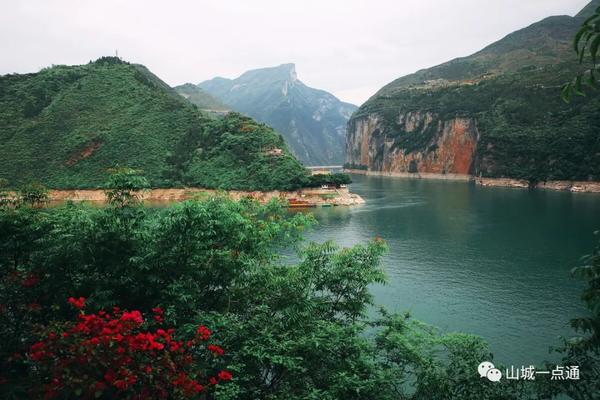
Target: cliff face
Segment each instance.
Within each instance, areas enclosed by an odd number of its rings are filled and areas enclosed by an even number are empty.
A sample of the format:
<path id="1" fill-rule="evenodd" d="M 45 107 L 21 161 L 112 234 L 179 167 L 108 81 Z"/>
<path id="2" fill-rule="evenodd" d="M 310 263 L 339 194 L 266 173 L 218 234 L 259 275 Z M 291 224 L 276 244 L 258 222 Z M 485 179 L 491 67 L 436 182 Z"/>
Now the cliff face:
<path id="1" fill-rule="evenodd" d="M 403 172 L 416 173 L 420 172 L 444 174 L 468 174 L 472 172 L 474 158 L 479 136 L 475 119 L 458 117 L 443 121 L 431 112 L 416 112 L 400 113 L 397 118 L 397 130 L 392 134 L 387 134 L 381 117 L 375 114 L 353 120 L 349 128 L 346 151 L 348 164 L 376 171 L 391 172 Z M 410 149 L 399 144 L 397 140 L 398 132 L 402 135 L 420 136 L 416 139 L 421 143 L 420 148 Z"/>
<path id="2" fill-rule="evenodd" d="M 348 123 L 346 149 L 346 165 L 350 168 L 389 173 L 471 174 L 484 177 L 521 179 L 533 182 L 552 180 L 600 180 L 600 112 L 600 91 L 589 90 L 585 98 L 577 98 L 566 105 L 560 98 L 561 85 L 572 79 L 580 69 L 571 45 L 573 37 L 586 15 L 583 11 L 575 17 L 564 16 L 550 17 L 514 33 L 470 56 L 462 58 L 397 79 L 384 87 L 356 111 Z"/>
<path id="3" fill-rule="evenodd" d="M 330 93 L 307 86 L 298 79 L 294 64 L 286 64 L 276 67 L 259 69 L 246 72 L 236 79 L 217 78 L 200 83 L 198 87 L 214 96 L 234 110 L 250 116 L 273 127 L 276 131 L 282 134 L 292 153 L 307 165 L 324 165 L 341 164 L 345 158 L 343 153 L 347 122 L 357 107 L 341 101 Z"/>

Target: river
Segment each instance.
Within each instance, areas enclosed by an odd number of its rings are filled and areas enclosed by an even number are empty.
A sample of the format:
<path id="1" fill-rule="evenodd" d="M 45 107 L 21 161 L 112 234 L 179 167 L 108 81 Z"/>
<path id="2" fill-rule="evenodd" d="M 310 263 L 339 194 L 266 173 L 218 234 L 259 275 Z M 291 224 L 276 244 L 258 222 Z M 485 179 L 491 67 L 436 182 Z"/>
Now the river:
<path id="1" fill-rule="evenodd" d="M 313 209 L 319 224 L 306 235 L 306 239 L 320 242 L 331 239 L 344 246 L 363 243 L 377 236 L 387 240 L 389 251 L 382 262 L 390 282 L 385 286 L 374 286 L 375 303 L 399 312 L 410 311 L 415 318 L 439 327 L 446 332 L 458 331 L 479 335 L 486 339 L 496 359 L 508 365 L 538 364 L 549 358 L 548 346 L 559 344 L 559 336 L 573 334 L 568 324 L 569 319 L 587 313 L 579 297 L 584 284 L 570 275 L 571 268 L 578 265 L 581 255 L 589 254 L 598 240 L 592 233 L 600 228 L 600 194 L 592 194 L 506 188 L 486 188 L 463 182 L 403 179 L 384 177 L 354 175 L 351 190 L 367 200 L 364 206 Z"/>

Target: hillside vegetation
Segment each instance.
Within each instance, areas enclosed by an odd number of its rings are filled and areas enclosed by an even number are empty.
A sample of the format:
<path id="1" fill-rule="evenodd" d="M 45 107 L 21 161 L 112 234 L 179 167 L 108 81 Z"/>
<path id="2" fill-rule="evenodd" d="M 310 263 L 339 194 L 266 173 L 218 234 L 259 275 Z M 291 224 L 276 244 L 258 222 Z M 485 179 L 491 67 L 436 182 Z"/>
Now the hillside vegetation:
<path id="1" fill-rule="evenodd" d="M 284 64 L 279 66 L 248 71 L 234 79 L 216 78 L 200 83 L 197 87 L 219 99 L 234 110 L 268 124 L 282 134 L 292 153 L 300 160 L 308 165 L 340 165 L 344 158 L 344 145 L 346 130 L 346 124 L 356 106 L 341 101 L 328 92 L 309 87 L 298 79 L 294 64 Z M 183 95 L 196 104 L 200 104 L 182 88 L 175 88 Z"/>
<path id="2" fill-rule="evenodd" d="M 143 66 L 130 64 L 113 57 L 105 57 L 86 65 L 76 66 L 54 66 L 32 74 L 0 76 L 0 176 L 14 186 L 36 180 L 53 188 L 88 188 L 101 186 L 107 170 L 116 166 L 125 166 L 142 170 L 153 186 L 197 185 L 211 188 L 268 190 L 298 187 L 307 174 L 303 166 L 289 154 L 281 137 L 271 129 L 235 113 L 220 119 L 213 119 L 201 112 Z M 280 149 L 280 156 L 271 156 L 267 152 L 274 148 Z"/>
<path id="3" fill-rule="evenodd" d="M 514 33 L 470 56 L 462 58 L 397 79 L 384 87 L 355 113 L 350 123 L 350 132 L 359 120 L 375 115 L 383 121 L 379 130 L 371 132 L 371 152 L 385 158 L 384 149 L 379 145 L 385 141 L 394 143 L 388 148 L 395 154 L 419 153 L 424 156 L 437 150 L 430 145 L 443 134 L 437 130 L 438 123 L 458 118 L 466 118 L 475 121 L 478 134 L 477 144 L 470 172 L 477 176 L 522 178 L 533 182 L 548 180 L 600 180 L 600 98 L 597 92 L 590 90 L 587 97 L 575 99 L 568 105 L 561 100 L 561 86 L 582 70 L 572 46 L 573 36 L 585 18 L 600 2 L 594 1 L 576 17 L 562 16 L 550 17 Z M 415 112 L 433 115 L 433 121 L 427 130 L 407 132 L 398 122 L 400 116 Z M 355 164 L 362 164 L 352 156 L 348 161 Z"/>

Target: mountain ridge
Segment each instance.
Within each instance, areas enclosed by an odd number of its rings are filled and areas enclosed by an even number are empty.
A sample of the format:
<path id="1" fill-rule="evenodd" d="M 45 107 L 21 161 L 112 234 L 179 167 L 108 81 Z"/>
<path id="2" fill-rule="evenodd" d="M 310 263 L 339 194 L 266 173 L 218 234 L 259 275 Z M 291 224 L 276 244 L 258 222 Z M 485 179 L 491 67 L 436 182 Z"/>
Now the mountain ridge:
<path id="1" fill-rule="evenodd" d="M 302 185 L 307 178 L 307 171 L 288 151 L 282 138 L 271 129 L 247 117 L 232 112 L 223 118 L 213 118 L 202 112 L 144 66 L 127 63 L 116 57 L 103 57 L 86 65 L 50 67 L 33 74 L 13 74 L 0 76 L 0 178 L 7 179 L 13 187 L 36 180 L 53 188 L 99 188 L 105 182 L 108 169 L 124 166 L 142 170 L 154 187 L 175 187 L 185 185 L 223 189 L 260 190 L 291 189 Z M 277 148 L 277 156 L 271 156 L 269 151 Z"/>
<path id="2" fill-rule="evenodd" d="M 534 182 L 549 180 L 600 180 L 600 121 L 597 116 L 600 108 L 598 92 L 593 91 L 585 98 L 577 98 L 567 105 L 560 98 L 560 87 L 581 70 L 572 46 L 573 37 L 583 20 L 583 15 L 593 8 L 594 1 L 574 17 L 564 16 L 549 17 L 509 34 L 470 56 L 460 58 L 398 78 L 383 87 L 356 111 L 348 124 L 346 164 L 350 167 L 385 172 L 469 174 L 487 177 L 500 177 L 526 179 Z"/>
<path id="3" fill-rule="evenodd" d="M 283 135 L 292 153 L 307 165 L 327 165 L 343 163 L 346 122 L 357 107 L 349 103 L 343 102 L 330 93 L 322 90 L 309 87 L 299 80 L 294 63 L 288 63 L 277 66 L 250 70 L 233 79 L 219 77 L 203 82 L 197 85 L 234 110 L 248 115 L 272 126 Z"/>

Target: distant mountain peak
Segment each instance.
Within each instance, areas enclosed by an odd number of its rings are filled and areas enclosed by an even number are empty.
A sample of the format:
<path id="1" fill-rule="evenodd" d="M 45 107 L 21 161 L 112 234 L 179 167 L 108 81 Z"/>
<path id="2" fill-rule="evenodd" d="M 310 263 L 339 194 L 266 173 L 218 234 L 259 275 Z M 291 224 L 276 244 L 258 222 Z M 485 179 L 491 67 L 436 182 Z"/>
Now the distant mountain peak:
<path id="1" fill-rule="evenodd" d="M 310 165 L 325 165 L 342 164 L 344 157 L 344 144 L 347 120 L 357 106 L 342 102 L 330 93 L 309 87 L 299 80 L 294 62 L 271 67 L 251 70 L 234 79 L 214 79 L 200 83 L 198 86 L 230 106 L 234 110 L 244 113 L 272 126 L 283 135 L 291 151 L 302 161 Z"/>
<path id="2" fill-rule="evenodd" d="M 296 68 L 294 63 L 286 63 L 278 66 L 256 69 L 250 70 L 244 73 L 238 78 L 236 80 L 241 82 L 256 81 L 273 82 L 282 81 L 295 82 L 298 80 L 297 75 Z"/>

